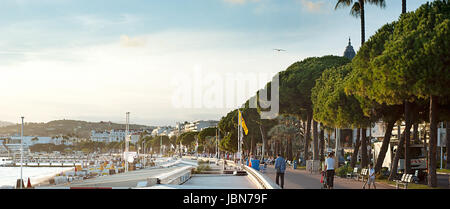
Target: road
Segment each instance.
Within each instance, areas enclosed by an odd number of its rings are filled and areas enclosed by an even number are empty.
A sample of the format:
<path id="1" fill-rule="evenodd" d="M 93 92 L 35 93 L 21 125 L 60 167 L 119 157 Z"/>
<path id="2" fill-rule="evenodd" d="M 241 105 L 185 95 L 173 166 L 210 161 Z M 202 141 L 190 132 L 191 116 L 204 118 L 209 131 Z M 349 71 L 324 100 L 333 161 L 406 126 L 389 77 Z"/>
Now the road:
<path id="1" fill-rule="evenodd" d="M 305 170 L 293 170 L 292 168 L 288 168 L 285 173 L 284 186 L 285 189 L 320 189 L 321 187 L 320 178 L 321 180 L 321 174 L 311 174 Z M 361 189 L 364 183 L 361 181 L 357 181 L 353 179 L 348 179 L 340 178 L 335 176 L 334 181 L 334 189 Z M 265 175 L 271 178 L 275 182 L 276 171 L 272 166 L 268 166 Z M 376 183 L 377 189 L 393 189 L 393 187 L 382 184 Z"/>
<path id="2" fill-rule="evenodd" d="M 437 177 L 438 187 L 446 188 L 450 189 L 450 174 L 437 174 Z"/>

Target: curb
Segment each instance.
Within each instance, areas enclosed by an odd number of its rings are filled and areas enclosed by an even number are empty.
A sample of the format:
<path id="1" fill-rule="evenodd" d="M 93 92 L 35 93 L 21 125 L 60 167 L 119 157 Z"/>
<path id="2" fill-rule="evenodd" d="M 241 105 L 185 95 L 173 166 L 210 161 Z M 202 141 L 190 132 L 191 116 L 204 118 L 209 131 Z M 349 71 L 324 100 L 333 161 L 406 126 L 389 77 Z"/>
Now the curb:
<path id="1" fill-rule="evenodd" d="M 450 176 L 450 173 L 438 172 L 435 173 L 442 175 L 446 175 Z"/>

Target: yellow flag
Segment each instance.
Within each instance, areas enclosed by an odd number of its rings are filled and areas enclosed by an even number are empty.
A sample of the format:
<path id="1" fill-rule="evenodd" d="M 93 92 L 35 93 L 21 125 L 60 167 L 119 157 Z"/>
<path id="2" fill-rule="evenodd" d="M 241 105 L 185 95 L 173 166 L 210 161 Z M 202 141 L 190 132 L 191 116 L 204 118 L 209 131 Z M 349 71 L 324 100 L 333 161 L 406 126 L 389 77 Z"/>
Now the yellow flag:
<path id="1" fill-rule="evenodd" d="M 241 124 L 240 124 L 242 127 L 245 133 L 246 136 L 248 133 L 248 129 L 243 118 L 241 113 L 239 109 L 238 112 L 239 110 L 239 120 Z"/>

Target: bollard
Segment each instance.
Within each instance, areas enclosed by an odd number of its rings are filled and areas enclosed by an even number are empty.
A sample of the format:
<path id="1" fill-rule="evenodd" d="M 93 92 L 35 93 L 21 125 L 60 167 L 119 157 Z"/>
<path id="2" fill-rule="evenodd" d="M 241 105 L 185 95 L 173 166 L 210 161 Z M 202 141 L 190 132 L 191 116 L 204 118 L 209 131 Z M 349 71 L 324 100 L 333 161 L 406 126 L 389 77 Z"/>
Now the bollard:
<path id="1" fill-rule="evenodd" d="M 22 184 L 22 188 L 26 188 L 25 187 L 23 179 L 17 179 L 16 184 L 16 189 L 20 189 L 21 187 Z"/>

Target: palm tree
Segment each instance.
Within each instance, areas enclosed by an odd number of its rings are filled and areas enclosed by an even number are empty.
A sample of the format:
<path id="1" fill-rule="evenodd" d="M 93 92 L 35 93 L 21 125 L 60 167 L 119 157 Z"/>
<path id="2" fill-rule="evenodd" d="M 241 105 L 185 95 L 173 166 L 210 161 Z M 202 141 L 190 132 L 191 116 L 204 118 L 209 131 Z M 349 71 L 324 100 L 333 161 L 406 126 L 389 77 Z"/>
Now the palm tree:
<path id="1" fill-rule="evenodd" d="M 361 45 L 363 45 L 365 41 L 365 13 L 364 4 L 367 3 L 376 5 L 382 8 L 386 7 L 385 6 L 385 1 L 383 0 L 360 0 L 356 1 L 350 0 L 338 0 L 335 9 L 339 8 L 340 6 L 347 7 L 351 6 L 351 10 L 350 13 L 351 15 L 356 17 L 360 17 L 361 21 Z"/>
<path id="2" fill-rule="evenodd" d="M 402 0 L 402 14 L 406 13 L 406 0 Z"/>
<path id="3" fill-rule="evenodd" d="M 285 158 L 291 160 L 293 159 L 292 146 L 292 139 L 294 139 L 296 134 L 298 134 L 298 131 L 295 125 L 299 123 L 298 119 L 296 117 L 290 116 L 279 116 L 278 120 L 279 124 L 273 127 L 268 133 L 268 134 L 275 142 L 276 143 L 280 145 L 280 146 L 284 144 L 286 146 L 280 147 L 276 147 L 280 150 L 283 154 Z"/>

